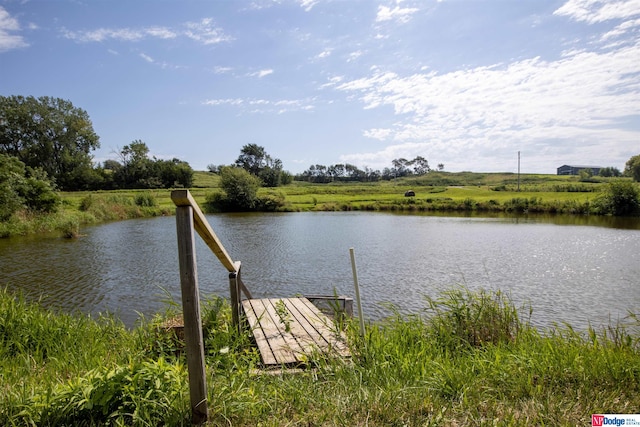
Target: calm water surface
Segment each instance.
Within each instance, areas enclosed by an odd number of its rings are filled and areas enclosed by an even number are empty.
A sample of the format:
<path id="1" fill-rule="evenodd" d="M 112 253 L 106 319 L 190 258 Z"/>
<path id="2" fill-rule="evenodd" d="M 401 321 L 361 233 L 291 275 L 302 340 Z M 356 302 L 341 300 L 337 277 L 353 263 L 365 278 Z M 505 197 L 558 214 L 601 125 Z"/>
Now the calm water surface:
<path id="1" fill-rule="evenodd" d="M 439 292 L 461 284 L 472 289 L 498 289 L 509 292 L 516 304 L 529 304 L 533 309 L 532 323 L 543 327 L 566 321 L 577 328 L 608 323 L 640 308 L 640 220 L 619 220 L 596 219 L 596 225 L 583 225 L 585 218 L 492 218 L 424 216 L 355 212 L 307 213 L 211 215 L 208 220 L 233 259 L 242 261 L 243 280 L 255 296 L 283 297 L 298 294 L 354 294 L 349 249 L 355 249 L 365 317 L 376 320 L 390 314 L 389 302 L 405 313 L 415 313 L 425 309 L 424 295 L 437 296 Z M 161 218 L 116 222 L 83 229 L 83 237 L 73 240 L 57 238 L 22 238 L 0 239 L 0 285 L 23 292 L 31 299 L 41 298 L 44 305 L 68 311 L 116 313 L 127 325 L 133 325 L 140 314 L 149 316 L 165 308 L 168 300 L 180 301 L 177 248 L 174 216 Z M 201 294 L 228 295 L 227 272 L 199 238 L 196 253 Z"/>

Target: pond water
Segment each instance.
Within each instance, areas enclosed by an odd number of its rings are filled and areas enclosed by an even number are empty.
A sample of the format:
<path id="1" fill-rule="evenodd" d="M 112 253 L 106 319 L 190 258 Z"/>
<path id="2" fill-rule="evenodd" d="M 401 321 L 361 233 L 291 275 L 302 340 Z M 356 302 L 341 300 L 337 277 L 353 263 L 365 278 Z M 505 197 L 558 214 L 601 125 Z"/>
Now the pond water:
<path id="1" fill-rule="evenodd" d="M 473 290 L 482 288 L 507 291 L 517 305 L 526 304 L 533 308 L 532 322 L 540 327 L 566 322 L 579 329 L 607 324 L 638 310 L 640 306 L 640 219 L 625 219 L 570 217 L 466 217 L 403 215 L 359 212 L 318 213 L 246 214 L 208 215 L 208 220 L 232 258 L 242 261 L 242 279 L 256 297 L 281 297 L 299 294 L 354 294 L 349 248 L 355 249 L 364 315 L 367 319 L 376 320 L 391 314 L 390 303 L 403 313 L 418 313 L 426 307 L 424 295 L 436 296 L 442 291 L 461 285 Z M 30 299 L 40 299 L 43 305 L 57 309 L 90 313 L 112 312 L 132 327 L 141 314 L 148 316 L 165 309 L 169 300 L 180 304 L 180 293 L 175 216 L 109 223 L 85 228 L 78 239 L 32 237 L 0 239 L 0 285 L 14 291 L 21 291 Z M 198 237 L 197 242 L 198 277 L 201 295 L 228 296 L 228 273 Z"/>

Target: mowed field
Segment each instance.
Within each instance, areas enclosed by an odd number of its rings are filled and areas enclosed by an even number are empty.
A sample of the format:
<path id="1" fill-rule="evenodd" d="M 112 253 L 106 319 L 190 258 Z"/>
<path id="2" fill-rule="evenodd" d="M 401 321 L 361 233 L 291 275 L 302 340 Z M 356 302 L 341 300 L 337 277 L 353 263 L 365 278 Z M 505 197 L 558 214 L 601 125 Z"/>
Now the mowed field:
<path id="1" fill-rule="evenodd" d="M 581 182 L 577 176 L 567 176 L 532 174 L 523 174 L 519 177 L 511 173 L 480 173 L 464 172 L 458 173 L 433 172 L 419 177 L 407 177 L 370 183 L 350 182 L 314 183 L 295 181 L 288 185 L 272 188 L 260 188 L 258 196 L 272 196 L 284 199 L 284 211 L 343 210 L 386 210 L 393 206 L 398 207 L 409 205 L 466 202 L 501 205 L 514 199 L 535 199 L 540 203 L 558 203 L 573 202 L 581 204 L 595 199 L 610 178 L 594 178 L 592 182 Z M 172 211 L 171 190 L 161 189 L 146 190 L 124 190 L 62 193 L 66 205 L 73 209 L 79 206 L 83 199 L 90 195 L 134 197 L 141 195 L 152 196 L 158 208 Z M 203 205 L 208 195 L 222 191 L 219 175 L 197 170 L 191 192 L 199 204 Z M 415 197 L 405 197 L 405 191 L 415 191 Z"/>

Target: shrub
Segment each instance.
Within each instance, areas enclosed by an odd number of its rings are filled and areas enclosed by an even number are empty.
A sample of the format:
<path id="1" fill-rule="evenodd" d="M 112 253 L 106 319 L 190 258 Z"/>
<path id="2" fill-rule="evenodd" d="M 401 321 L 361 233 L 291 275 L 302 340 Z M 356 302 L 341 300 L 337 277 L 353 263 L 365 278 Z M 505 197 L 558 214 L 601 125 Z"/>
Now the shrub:
<path id="1" fill-rule="evenodd" d="M 596 209 L 599 213 L 619 216 L 640 214 L 640 192 L 637 186 L 633 182 L 624 180 L 617 180 L 608 184 L 604 191 L 595 201 Z"/>
<path id="2" fill-rule="evenodd" d="M 232 211 L 252 211 L 259 208 L 260 201 L 257 195 L 258 190 L 261 186 L 261 180 L 240 167 L 223 167 L 220 171 L 221 180 L 220 183 L 224 193 L 214 193 L 206 197 L 206 208 L 209 212 Z"/>
<path id="3" fill-rule="evenodd" d="M 27 167 L 15 157 L 0 154 L 0 221 L 6 221 L 18 210 L 25 209 L 38 213 L 51 213 L 56 211 L 60 201 L 59 196 L 55 193 L 53 184 L 42 170 Z"/>
<path id="4" fill-rule="evenodd" d="M 449 350 L 468 349 L 493 344 L 508 343 L 516 340 L 521 329 L 524 325 L 519 318 L 517 310 L 512 303 L 509 297 L 500 291 L 491 292 L 484 290 L 473 292 L 467 289 L 454 289 L 443 293 L 441 297 L 435 299 L 427 296 L 428 307 L 427 312 L 434 340 L 439 343 L 442 348 Z"/>
<path id="5" fill-rule="evenodd" d="M 270 194 L 263 196 L 258 199 L 258 210 L 260 211 L 273 212 L 281 210 L 285 205 L 285 196 L 281 193 L 276 194 Z"/>
<path id="6" fill-rule="evenodd" d="M 180 363 L 169 364 L 162 359 L 154 361 L 131 362 L 127 365 L 113 368 L 100 368 L 89 371 L 86 375 L 54 388 L 50 394 L 36 396 L 32 406 L 41 409 L 39 419 L 35 420 L 38 425 L 174 425 L 185 424 L 186 411 L 177 411 L 176 408 L 185 409 L 186 395 L 186 368 Z"/>
<path id="7" fill-rule="evenodd" d="M 139 193 L 141 194 L 136 194 L 134 198 L 134 202 L 136 206 L 145 207 L 154 207 L 158 206 L 156 199 L 152 194 L 148 193 Z"/>

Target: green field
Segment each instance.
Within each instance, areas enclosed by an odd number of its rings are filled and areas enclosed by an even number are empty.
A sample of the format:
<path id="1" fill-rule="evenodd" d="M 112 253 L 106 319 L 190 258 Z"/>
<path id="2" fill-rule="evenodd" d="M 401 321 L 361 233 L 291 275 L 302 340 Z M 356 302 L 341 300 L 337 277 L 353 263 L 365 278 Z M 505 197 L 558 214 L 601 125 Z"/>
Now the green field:
<path id="1" fill-rule="evenodd" d="M 284 210 L 296 211 L 382 208 L 394 205 L 399 208 L 412 204 L 446 200 L 460 202 L 470 199 L 483 203 L 492 200 L 500 204 L 515 198 L 531 199 L 537 198 L 546 203 L 575 201 L 581 203 L 594 199 L 607 179 L 601 179 L 597 182 L 582 183 L 574 176 L 540 175 L 521 175 L 520 180 L 520 191 L 517 191 L 518 176 L 513 174 L 449 173 L 433 172 L 425 176 L 370 183 L 342 183 L 314 184 L 296 181 L 289 185 L 273 188 L 261 188 L 259 195 L 284 195 L 286 205 Z M 160 209 L 172 209 L 173 205 L 170 199 L 170 190 L 119 190 L 117 191 L 90 193 L 86 192 L 62 193 L 65 201 L 72 207 L 78 207 L 81 200 L 91 194 L 106 194 L 133 197 L 137 194 L 151 194 Z M 194 187 L 189 190 L 200 205 L 204 204 L 206 195 L 221 191 L 219 176 L 206 172 L 195 172 Z M 403 196 L 407 190 L 413 190 L 417 196 L 410 198 Z"/>
<path id="2" fill-rule="evenodd" d="M 318 211 L 387 211 L 413 213 L 430 212 L 518 213 L 573 214 L 597 214 L 594 203 L 613 179 L 596 177 L 587 182 L 581 182 L 579 177 L 550 175 L 497 173 L 456 173 L 432 172 L 426 175 L 371 183 L 338 182 L 322 184 L 295 181 L 289 185 L 272 188 L 260 188 L 258 197 L 278 200 L 276 211 L 287 212 Z M 0 237 L 53 232 L 72 237 L 78 234 L 83 225 L 107 221 L 174 214 L 175 209 L 170 197 L 171 190 L 155 189 L 151 190 L 125 190 L 60 193 L 62 205 L 57 213 L 44 215 L 21 213 L 0 224 Z M 189 190 L 205 212 L 207 196 L 222 192 L 219 176 L 208 172 L 195 172 L 194 186 Z M 415 197 L 404 197 L 407 190 L 415 191 Z"/>
<path id="3" fill-rule="evenodd" d="M 536 175 L 520 175 L 520 191 L 518 191 L 518 176 L 514 174 L 488 173 L 449 173 L 433 172 L 424 176 L 369 183 L 342 183 L 314 184 L 296 181 L 289 185 L 270 189 L 262 188 L 260 194 L 284 195 L 286 205 L 284 210 L 299 211 L 322 210 L 391 210 L 392 206 L 400 210 L 411 210 L 410 205 L 422 204 L 426 205 L 449 200 L 452 205 L 470 199 L 482 203 L 493 201 L 501 204 L 514 198 L 532 199 L 537 197 L 541 202 L 550 204 L 572 202 L 581 204 L 594 199 L 600 189 L 607 180 L 602 178 L 596 182 L 582 183 L 576 176 Z M 194 193 L 200 204 L 207 192 L 219 191 L 218 183 L 212 175 L 204 172 L 197 172 Z M 410 198 L 403 196 L 407 190 L 413 190 L 417 196 Z"/>

